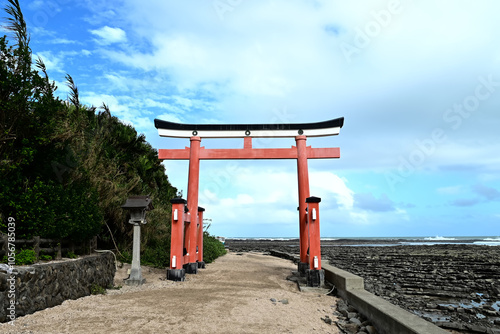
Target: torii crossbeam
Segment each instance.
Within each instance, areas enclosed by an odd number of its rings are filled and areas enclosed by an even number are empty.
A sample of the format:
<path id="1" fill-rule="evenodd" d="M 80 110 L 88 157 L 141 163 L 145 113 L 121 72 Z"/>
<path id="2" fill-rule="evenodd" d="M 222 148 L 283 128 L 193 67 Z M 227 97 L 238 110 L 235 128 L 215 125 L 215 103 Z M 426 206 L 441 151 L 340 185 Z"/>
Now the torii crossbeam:
<path id="1" fill-rule="evenodd" d="M 190 146 L 183 149 L 159 149 L 158 155 L 160 160 L 189 160 L 188 194 L 187 207 L 190 213 L 198 212 L 199 170 L 199 160 L 253 159 L 297 159 L 299 203 L 300 256 L 299 272 L 305 274 L 306 270 L 316 271 L 321 270 L 320 252 L 319 227 L 312 241 L 308 228 L 307 205 L 306 200 L 310 197 L 307 159 L 340 158 L 340 148 L 313 148 L 306 145 L 306 137 L 313 137 L 338 135 L 344 123 L 344 117 L 321 122 L 313 123 L 270 124 L 181 124 L 155 119 L 155 126 L 158 130 L 159 135 L 165 137 L 190 138 Z M 171 270 L 177 270 L 183 266 L 188 273 L 197 273 L 198 263 L 204 260 L 199 257 L 200 251 L 199 236 L 201 223 L 194 213 L 189 219 L 184 236 L 177 234 L 181 240 L 177 240 L 172 233 L 171 256 Z M 206 149 L 200 146 L 201 138 L 244 138 L 243 149 Z M 264 137 L 279 138 L 294 137 L 297 145 L 289 148 L 256 149 L 252 147 L 252 138 L 266 138 Z M 187 255 L 180 255 L 178 250 L 183 248 L 183 242 L 187 251 Z M 317 254 L 310 253 L 314 249 Z M 179 257 L 185 261 L 179 262 Z M 172 263 L 176 263 L 173 269 Z"/>

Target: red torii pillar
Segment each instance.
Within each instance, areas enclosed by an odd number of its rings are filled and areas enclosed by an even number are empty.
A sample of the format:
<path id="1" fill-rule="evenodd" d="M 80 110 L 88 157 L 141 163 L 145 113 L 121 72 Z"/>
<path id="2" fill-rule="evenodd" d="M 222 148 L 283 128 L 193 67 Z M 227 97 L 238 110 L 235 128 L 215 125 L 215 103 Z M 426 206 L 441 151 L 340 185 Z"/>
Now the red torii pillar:
<path id="1" fill-rule="evenodd" d="M 186 232 L 187 236 L 186 241 L 186 245 L 187 250 L 185 266 L 186 273 L 191 274 L 196 274 L 198 270 L 197 244 L 198 238 L 197 239 L 198 229 L 198 202 L 199 184 L 200 146 L 201 138 L 194 136 L 190 138 L 190 141 L 188 187 L 187 202 L 188 209 L 191 215 L 191 220 L 187 227 Z"/>
<path id="2" fill-rule="evenodd" d="M 184 236 L 185 222 L 190 218 L 187 214 L 186 200 L 181 198 L 175 198 L 171 200 L 172 206 L 171 238 L 170 257 L 170 267 L 167 271 L 167 279 L 177 281 L 184 281 L 185 277 L 184 260 Z"/>
<path id="3" fill-rule="evenodd" d="M 308 171 L 306 137 L 302 135 L 296 137 L 297 159 L 298 190 L 298 195 L 299 205 L 298 209 L 299 213 L 299 221 L 300 261 L 298 265 L 298 270 L 301 275 L 305 275 L 308 268 L 308 253 L 309 243 L 307 227 L 306 197 L 307 199 L 310 195 Z"/>
<path id="4" fill-rule="evenodd" d="M 321 267 L 321 257 L 320 234 L 320 228 L 319 205 L 321 198 L 315 197 L 309 197 L 306 199 L 307 207 L 307 221 L 309 233 L 308 235 L 309 245 L 309 250 L 308 269 L 306 270 L 307 284 L 308 286 L 317 287 L 324 285 L 324 271 Z"/>

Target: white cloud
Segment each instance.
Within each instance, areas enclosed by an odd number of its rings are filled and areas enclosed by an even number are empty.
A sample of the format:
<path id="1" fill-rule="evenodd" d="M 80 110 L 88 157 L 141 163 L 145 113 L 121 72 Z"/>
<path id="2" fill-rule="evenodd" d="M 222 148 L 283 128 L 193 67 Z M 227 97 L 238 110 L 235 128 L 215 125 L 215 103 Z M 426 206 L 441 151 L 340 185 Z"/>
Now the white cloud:
<path id="1" fill-rule="evenodd" d="M 134 107 L 134 99 L 127 96 L 116 96 L 104 94 L 99 94 L 92 92 L 86 92 L 80 94 L 80 101 L 84 104 L 100 107 L 105 103 L 109 108 L 111 112 L 121 120 L 124 124 L 128 124 L 134 126 L 138 132 L 142 132 L 145 128 L 151 128 L 152 124 L 149 118 L 142 117 L 142 112 Z"/>
<path id="2" fill-rule="evenodd" d="M 98 43 L 103 45 L 107 45 L 115 43 L 122 43 L 127 41 L 126 33 L 123 29 L 114 27 L 105 26 L 94 30 L 90 30 L 90 33 L 99 37 Z"/>
<path id="3" fill-rule="evenodd" d="M 158 119 L 164 120 L 166 121 L 178 123 L 182 123 L 182 120 L 178 118 L 179 117 L 173 114 L 162 114 L 155 117 Z"/>
<path id="4" fill-rule="evenodd" d="M 53 52 L 49 51 L 43 51 L 45 52 L 40 52 L 36 54 L 36 57 L 40 57 L 44 63 L 46 67 L 48 72 L 61 72 L 61 73 L 65 72 L 64 69 L 65 64 L 64 63 L 64 55 L 63 53 L 55 54 Z"/>
<path id="5" fill-rule="evenodd" d="M 220 204 L 229 208 L 233 208 L 231 209 L 237 211 L 242 206 L 255 203 L 253 197 L 247 194 L 238 194 L 235 199 L 229 198 L 227 198 L 221 199 Z"/>
<path id="6" fill-rule="evenodd" d="M 347 180 L 343 179 L 336 175 L 330 172 L 310 172 L 310 185 L 311 189 L 315 189 L 318 191 L 318 195 L 311 193 L 311 195 L 328 198 L 332 195 L 340 205 L 344 208 L 349 210 L 353 208 L 354 200 L 354 192 L 346 186 Z"/>
<path id="7" fill-rule="evenodd" d="M 458 185 L 455 186 L 441 187 L 437 189 L 437 192 L 441 194 L 450 195 L 454 195 L 462 193 L 463 187 L 464 186 Z"/>
<path id="8" fill-rule="evenodd" d="M 57 87 L 57 91 L 58 95 L 61 99 L 65 100 L 70 92 L 70 90 L 66 82 L 62 82 L 55 80 L 57 81 L 54 81 Z"/>
<path id="9" fill-rule="evenodd" d="M 29 2 L 29 4 L 28 5 L 30 9 L 34 10 L 42 8 L 45 4 L 44 0 L 36 0 Z"/>
<path id="10" fill-rule="evenodd" d="M 55 38 L 50 40 L 50 43 L 55 44 L 76 44 L 77 42 L 78 41 L 71 40 L 64 38 Z"/>

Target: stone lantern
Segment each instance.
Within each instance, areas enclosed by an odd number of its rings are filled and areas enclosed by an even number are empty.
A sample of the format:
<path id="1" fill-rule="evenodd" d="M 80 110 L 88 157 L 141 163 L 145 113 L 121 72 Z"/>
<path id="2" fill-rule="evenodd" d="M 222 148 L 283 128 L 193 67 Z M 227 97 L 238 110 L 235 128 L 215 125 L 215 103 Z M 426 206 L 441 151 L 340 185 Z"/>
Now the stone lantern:
<path id="1" fill-rule="evenodd" d="M 141 285 L 146 281 L 142 277 L 142 273 L 140 263 L 140 227 L 142 224 L 146 224 L 145 216 L 147 211 L 153 209 L 152 200 L 147 196 L 130 196 L 121 207 L 130 211 L 130 218 L 129 223 L 134 225 L 133 236 L 133 250 L 131 270 L 129 278 L 124 281 L 128 285 Z"/>

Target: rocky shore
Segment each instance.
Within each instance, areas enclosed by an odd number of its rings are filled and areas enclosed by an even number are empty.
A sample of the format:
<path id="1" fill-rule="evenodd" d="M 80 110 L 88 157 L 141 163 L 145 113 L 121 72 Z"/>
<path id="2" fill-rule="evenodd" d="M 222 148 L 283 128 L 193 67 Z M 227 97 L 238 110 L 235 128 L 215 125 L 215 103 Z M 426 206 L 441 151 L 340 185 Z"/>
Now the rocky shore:
<path id="1" fill-rule="evenodd" d="M 410 246 L 412 245 L 383 247 L 363 246 L 361 241 L 347 240 L 351 246 L 342 245 L 342 240 L 322 242 L 322 256 L 335 266 L 365 278 L 365 289 L 445 329 L 458 333 L 500 333 L 500 247 L 483 246 L 468 244 L 443 244 Z M 266 251 L 273 249 L 298 254 L 298 240 L 227 240 L 226 245 L 231 249 L 237 251 Z"/>

